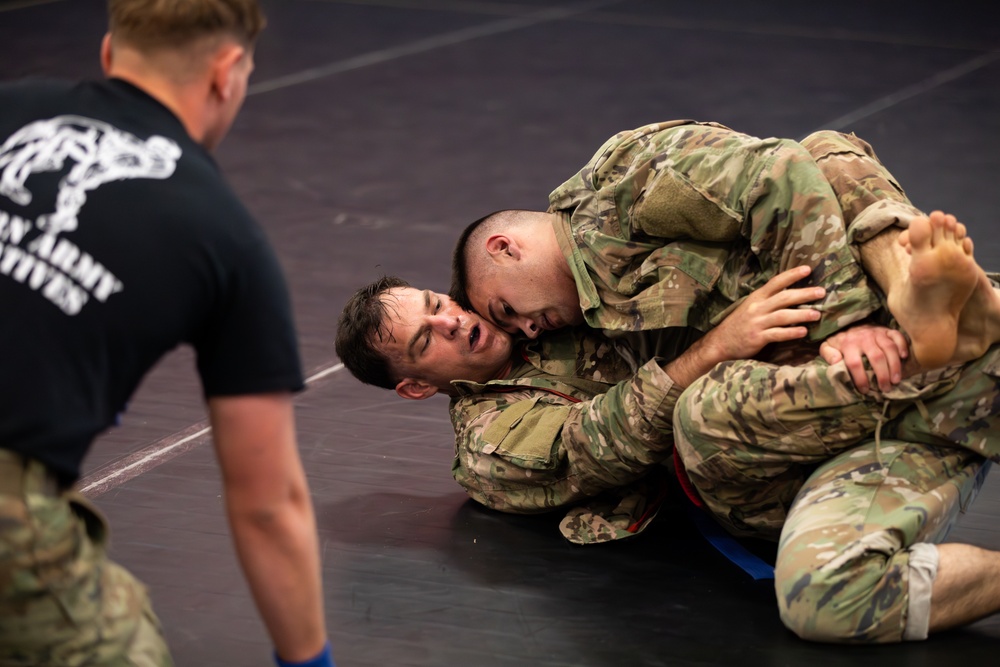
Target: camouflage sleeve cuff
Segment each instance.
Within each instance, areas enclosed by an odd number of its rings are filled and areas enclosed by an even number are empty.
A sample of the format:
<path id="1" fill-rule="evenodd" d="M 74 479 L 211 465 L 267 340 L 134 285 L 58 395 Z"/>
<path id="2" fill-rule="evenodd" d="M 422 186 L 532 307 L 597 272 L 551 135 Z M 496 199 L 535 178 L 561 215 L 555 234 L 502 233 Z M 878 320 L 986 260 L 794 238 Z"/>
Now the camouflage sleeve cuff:
<path id="1" fill-rule="evenodd" d="M 633 381 L 636 388 L 636 393 L 641 396 L 641 403 L 647 420 L 660 432 L 673 432 L 673 415 L 674 409 L 684 388 L 676 384 L 663 368 L 667 360 L 658 357 L 652 359 L 639 369 Z"/>
<path id="2" fill-rule="evenodd" d="M 925 215 L 921 210 L 907 203 L 886 199 L 869 206 L 856 216 L 848 229 L 848 242 L 855 244 L 864 243 L 891 226 L 896 226 L 904 229 L 908 227 L 911 219 Z"/>

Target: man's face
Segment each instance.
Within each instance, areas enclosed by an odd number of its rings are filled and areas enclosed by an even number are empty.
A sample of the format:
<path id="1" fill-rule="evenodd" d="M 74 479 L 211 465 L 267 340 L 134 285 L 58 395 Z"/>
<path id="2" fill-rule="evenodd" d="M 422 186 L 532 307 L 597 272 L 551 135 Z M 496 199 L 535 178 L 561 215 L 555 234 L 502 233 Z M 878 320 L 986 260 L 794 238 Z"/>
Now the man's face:
<path id="1" fill-rule="evenodd" d="M 416 378 L 439 389 L 448 390 L 451 381 L 459 379 L 482 382 L 502 376 L 510 364 L 512 349 L 511 337 L 474 313 L 463 310 L 446 295 L 426 290 L 403 287 L 388 290 L 383 297 L 387 311 L 389 339 L 380 346 L 403 376 Z"/>
<path id="2" fill-rule="evenodd" d="M 550 265 L 523 261 L 502 266 L 489 277 L 470 276 L 468 282 L 468 296 L 476 311 L 505 331 L 513 334 L 522 333 L 529 338 L 536 338 L 541 332 L 583 323 L 583 317 L 575 282 L 554 263 Z"/>

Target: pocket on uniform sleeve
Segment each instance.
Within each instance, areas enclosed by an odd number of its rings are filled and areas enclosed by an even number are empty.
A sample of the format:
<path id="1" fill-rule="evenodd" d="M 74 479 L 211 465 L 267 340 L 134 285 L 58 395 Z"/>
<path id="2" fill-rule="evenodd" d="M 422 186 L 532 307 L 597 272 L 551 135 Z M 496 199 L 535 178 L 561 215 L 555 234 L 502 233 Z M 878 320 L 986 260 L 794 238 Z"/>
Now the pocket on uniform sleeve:
<path id="1" fill-rule="evenodd" d="M 553 468 L 559 459 L 554 450 L 562 428 L 572 406 L 539 402 L 539 397 L 521 401 L 507 408 L 486 430 L 483 435 L 484 443 L 483 453 L 497 455 L 522 468 L 543 470 Z"/>

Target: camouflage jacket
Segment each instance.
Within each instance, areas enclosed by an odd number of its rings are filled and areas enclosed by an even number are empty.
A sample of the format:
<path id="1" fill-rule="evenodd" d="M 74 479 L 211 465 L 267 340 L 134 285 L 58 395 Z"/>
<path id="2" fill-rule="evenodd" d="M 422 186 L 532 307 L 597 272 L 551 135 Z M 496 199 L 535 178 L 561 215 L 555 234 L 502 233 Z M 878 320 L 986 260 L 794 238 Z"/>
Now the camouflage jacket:
<path id="1" fill-rule="evenodd" d="M 574 508 L 560 527 L 568 539 L 581 543 L 603 541 L 636 533 L 653 515 L 646 512 L 651 491 L 643 478 L 672 454 L 673 410 L 681 391 L 661 368 L 662 359 L 655 358 L 640 366 L 626 341 L 610 340 L 585 327 L 554 332 L 514 350 L 519 356 L 507 377 L 482 384 L 465 381 L 453 382 L 458 394 L 449 405 L 457 439 L 452 474 L 473 499 L 490 508 L 513 513 L 534 513 L 588 503 Z M 691 343 L 690 332 L 679 330 L 669 333 L 674 355 Z"/>
<path id="2" fill-rule="evenodd" d="M 633 331 L 687 325 L 704 332 L 719 323 L 737 302 L 781 271 L 804 263 L 814 268 L 808 282 L 827 287 L 828 295 L 821 308 L 824 318 L 810 329 L 815 341 L 873 312 L 880 305 L 849 248 L 841 208 L 831 186 L 806 148 L 788 139 L 760 139 L 732 131 L 722 125 L 682 120 L 660 123 L 617 134 L 606 142 L 580 172 L 551 193 L 549 211 L 560 215 L 555 234 L 574 274 L 586 323 L 598 329 Z"/>

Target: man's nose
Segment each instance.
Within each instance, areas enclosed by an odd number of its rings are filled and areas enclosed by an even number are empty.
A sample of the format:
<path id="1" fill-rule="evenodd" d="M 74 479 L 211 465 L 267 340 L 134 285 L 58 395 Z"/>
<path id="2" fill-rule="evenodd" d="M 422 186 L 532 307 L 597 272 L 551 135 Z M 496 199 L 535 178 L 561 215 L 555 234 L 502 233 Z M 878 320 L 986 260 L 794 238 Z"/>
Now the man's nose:
<path id="1" fill-rule="evenodd" d="M 460 316 L 451 314 L 439 314 L 431 317 L 431 326 L 442 334 L 449 336 L 453 335 L 461 329 L 463 320 Z"/>
<path id="2" fill-rule="evenodd" d="M 517 325 L 525 336 L 530 339 L 534 339 L 538 337 L 541 331 L 540 329 L 531 318 L 523 317 Z"/>

